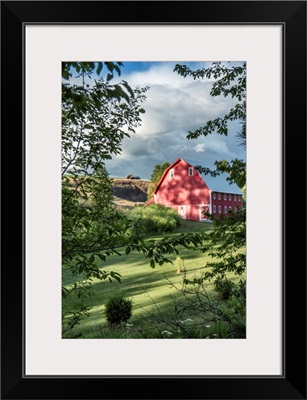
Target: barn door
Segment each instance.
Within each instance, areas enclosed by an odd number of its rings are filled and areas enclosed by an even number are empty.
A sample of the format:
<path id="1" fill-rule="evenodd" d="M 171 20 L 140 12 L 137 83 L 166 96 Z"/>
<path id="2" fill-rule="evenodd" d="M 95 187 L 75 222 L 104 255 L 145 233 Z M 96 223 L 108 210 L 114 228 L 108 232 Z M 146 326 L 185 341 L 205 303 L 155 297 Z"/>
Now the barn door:
<path id="1" fill-rule="evenodd" d="M 199 219 L 200 221 L 204 221 L 208 220 L 208 217 L 203 213 L 209 213 L 210 211 L 210 205 L 208 204 L 202 204 L 204 205 L 199 205 Z"/>
<path id="2" fill-rule="evenodd" d="M 186 219 L 186 206 L 178 206 L 178 213 L 182 219 Z"/>

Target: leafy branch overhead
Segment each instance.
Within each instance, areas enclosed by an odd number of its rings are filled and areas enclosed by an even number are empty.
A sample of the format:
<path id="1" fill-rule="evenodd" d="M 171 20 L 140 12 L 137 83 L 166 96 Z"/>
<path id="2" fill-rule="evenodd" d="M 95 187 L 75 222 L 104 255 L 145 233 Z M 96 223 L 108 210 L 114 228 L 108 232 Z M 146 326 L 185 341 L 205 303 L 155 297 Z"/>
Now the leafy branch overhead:
<path id="1" fill-rule="evenodd" d="M 226 97 L 230 96 L 236 99 L 237 103 L 222 117 L 218 117 L 212 120 L 207 121 L 205 125 L 193 131 L 189 131 L 187 137 L 189 139 L 195 139 L 202 135 L 206 136 L 213 133 L 217 133 L 221 135 L 228 135 L 228 121 L 241 121 L 242 126 L 238 136 L 244 146 L 246 141 L 246 63 L 239 66 L 227 66 L 220 62 L 213 62 L 210 67 L 198 69 L 194 71 L 185 65 L 176 64 L 174 71 L 184 77 L 190 76 L 196 79 L 209 79 L 214 78 L 210 94 L 212 97 L 222 96 Z"/>
<path id="2" fill-rule="evenodd" d="M 201 276 L 193 279 L 185 279 L 184 284 L 202 288 L 205 281 L 213 280 L 216 289 L 231 299 L 234 308 L 229 315 L 220 309 L 220 316 L 229 322 L 239 317 L 245 336 L 246 306 L 246 280 L 245 276 L 246 268 L 246 211 L 244 206 L 237 212 L 229 210 L 226 217 L 218 220 L 213 220 L 213 230 L 207 237 L 209 245 L 203 249 L 212 257 L 212 261 L 207 263 Z M 228 66 L 220 62 L 214 62 L 209 67 L 198 69 L 194 71 L 185 65 L 176 65 L 174 71 L 184 77 L 190 76 L 196 79 L 209 79 L 214 78 L 210 94 L 212 96 L 231 96 L 237 103 L 223 116 L 207 121 L 203 126 L 192 132 L 188 132 L 187 139 L 194 139 L 216 133 L 222 135 L 228 135 L 228 122 L 233 121 L 239 121 L 241 128 L 237 135 L 240 145 L 246 148 L 246 62 L 238 66 Z M 246 164 L 244 160 L 235 159 L 230 161 L 222 160 L 215 161 L 215 170 L 199 165 L 195 167 L 198 172 L 217 176 L 225 172 L 228 176 L 227 180 L 231 183 L 235 183 L 242 189 L 244 201 L 246 201 Z M 237 285 L 227 280 L 227 273 L 233 273 L 242 277 Z M 197 289 L 195 293 L 196 297 L 201 293 Z"/>
<path id="3" fill-rule="evenodd" d="M 222 173 L 226 173 L 228 175 L 226 179 L 230 184 L 235 183 L 237 184 L 239 188 L 244 189 L 246 182 L 246 164 L 244 160 L 234 159 L 229 162 L 225 160 L 217 161 L 216 160 L 214 164 L 217 169 L 213 170 L 207 167 L 203 167 L 200 165 L 196 165 L 195 168 L 199 173 L 204 174 L 209 174 L 214 177 L 221 175 Z"/>
<path id="4" fill-rule="evenodd" d="M 62 66 L 62 214 L 62 257 L 63 273 L 70 275 L 73 282 L 69 287 L 63 287 L 63 333 L 71 330 L 88 311 L 87 301 L 91 292 L 91 282 L 94 278 L 100 280 L 121 281 L 121 274 L 101 267 L 101 262 L 106 263 L 107 257 L 113 254 L 118 254 L 118 246 L 123 244 L 129 223 L 114 207 L 112 183 L 104 162 L 121 153 L 121 144 L 124 137 L 129 137 L 141 123 L 141 116 L 144 112 L 142 105 L 146 98 L 148 87 L 132 89 L 125 80 L 113 85 L 111 81 L 115 73 L 120 75 L 122 63 L 104 63 L 64 62 Z M 104 70 L 106 77 L 98 77 Z"/>

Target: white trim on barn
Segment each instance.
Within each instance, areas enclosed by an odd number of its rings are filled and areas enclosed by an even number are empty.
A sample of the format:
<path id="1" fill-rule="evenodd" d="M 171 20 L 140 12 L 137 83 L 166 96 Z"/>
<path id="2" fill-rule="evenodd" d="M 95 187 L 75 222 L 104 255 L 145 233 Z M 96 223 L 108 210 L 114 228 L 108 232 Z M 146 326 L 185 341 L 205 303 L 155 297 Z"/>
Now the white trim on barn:
<path id="1" fill-rule="evenodd" d="M 202 214 L 204 210 L 202 209 L 205 208 L 206 208 L 205 212 L 206 211 L 210 213 L 211 213 L 210 208 L 211 208 L 211 204 L 199 204 L 199 220 L 202 221 L 208 221 L 208 217 L 204 216 L 202 215 L 204 214 Z"/>
<path id="2" fill-rule="evenodd" d="M 180 205 L 182 206 L 178 206 L 178 214 L 181 218 L 186 219 L 186 205 Z"/>

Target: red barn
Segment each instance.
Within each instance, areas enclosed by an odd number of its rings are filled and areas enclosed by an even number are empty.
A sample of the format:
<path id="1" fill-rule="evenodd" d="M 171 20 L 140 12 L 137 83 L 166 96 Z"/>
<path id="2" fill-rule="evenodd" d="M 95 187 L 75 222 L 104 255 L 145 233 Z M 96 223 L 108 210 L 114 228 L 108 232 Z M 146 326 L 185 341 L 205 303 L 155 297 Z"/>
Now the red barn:
<path id="1" fill-rule="evenodd" d="M 193 166 L 181 158 L 179 158 L 166 169 L 153 193 L 153 197 L 149 200 L 147 204 L 155 203 L 174 208 L 183 219 L 191 220 L 206 221 L 208 217 L 204 216 L 204 211 L 213 214 L 214 218 L 219 218 L 221 215 L 226 214 L 228 209 L 235 211 L 242 207 L 242 193 L 236 184 L 230 184 L 223 177 L 221 183 L 221 176 L 214 178 L 208 175 L 206 177 L 206 182 Z"/>

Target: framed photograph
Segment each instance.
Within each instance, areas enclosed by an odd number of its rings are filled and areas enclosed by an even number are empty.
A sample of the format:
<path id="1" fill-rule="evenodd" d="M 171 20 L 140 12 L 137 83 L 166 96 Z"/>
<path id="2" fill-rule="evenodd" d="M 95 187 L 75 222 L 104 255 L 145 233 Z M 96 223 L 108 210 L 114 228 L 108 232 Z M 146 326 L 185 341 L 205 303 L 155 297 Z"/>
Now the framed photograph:
<path id="1" fill-rule="evenodd" d="M 3 228 L 1 301 L 1 397 L 8 399 L 306 399 L 306 1 L 165 1 L 20 2 L 1 1 L 2 48 L 2 224 Z M 197 315 L 195 302 L 185 313 L 177 307 L 171 324 L 162 310 L 163 287 L 149 279 L 149 274 L 161 273 L 170 256 L 177 269 L 176 280 L 186 270 L 183 259 L 176 256 L 175 246 L 199 246 L 199 232 L 193 232 L 187 221 L 193 220 L 210 230 L 210 218 L 239 222 L 242 209 L 244 213 L 244 268 L 238 268 L 239 247 L 211 271 L 218 299 L 222 299 L 225 281 L 224 269 L 233 273 L 235 283 L 229 285 L 230 303 L 220 305 L 210 300 L 210 319 L 201 324 L 205 307 Z M 133 198 L 133 209 L 146 202 L 158 204 L 179 219 L 190 235 L 190 242 L 161 233 L 163 247 L 156 239 L 143 242 L 137 235 L 137 223 L 128 226 L 110 204 L 108 180 L 99 181 L 111 174 L 129 182 L 154 180 L 153 166 L 162 169 L 149 199 Z M 150 324 L 148 318 L 130 320 L 129 299 L 119 299 L 126 314 L 116 311 L 106 297 L 91 296 L 91 310 L 83 300 L 101 282 L 111 280 L 106 292 L 111 299 L 126 269 L 130 269 L 133 291 L 122 293 L 141 296 L 137 288 L 158 286 L 160 319 Z M 241 190 L 214 187 L 208 175 L 200 182 L 209 194 L 194 201 L 201 161 L 212 156 L 212 166 L 223 169 L 244 167 L 244 180 L 234 179 Z M 141 280 L 136 269 L 137 258 L 116 265 L 115 272 L 95 268 L 95 259 L 120 253 L 128 257 L 134 251 L 143 254 L 148 264 L 148 271 Z M 185 182 L 172 201 L 162 196 L 179 177 Z M 96 150 L 105 149 L 105 168 L 97 167 Z M 238 132 L 243 144 L 240 151 L 231 146 Z M 144 309 L 153 292 L 149 291 L 138 300 Z M 193 275 L 185 275 L 184 282 L 200 284 Z M 101 136 L 88 141 L 87 134 L 95 129 Z M 124 148 L 127 125 L 132 140 Z M 119 152 L 122 142 L 124 158 L 108 157 Z M 80 147 L 84 158 L 74 167 Z M 16 240 L 16 226 L 21 227 L 21 242 Z M 219 165 L 213 163 L 220 155 L 227 161 Z M 236 325 L 228 323 L 240 314 L 241 319 Z M 97 326 L 102 311 L 105 325 Z M 244 301 L 238 304 L 240 286 Z M 64 303 L 70 293 L 76 300 Z M 201 129 L 209 118 L 213 124 Z M 190 325 L 197 317 L 198 329 Z M 218 132 L 216 142 L 209 135 Z M 137 132 L 141 119 L 145 125 Z M 80 223 L 76 237 L 73 229 Z M 184 202 L 190 196 L 195 203 Z M 217 86 L 210 86 L 222 77 Z M 219 110 L 218 119 L 212 110 Z M 82 272 L 82 280 L 75 279 Z"/>

